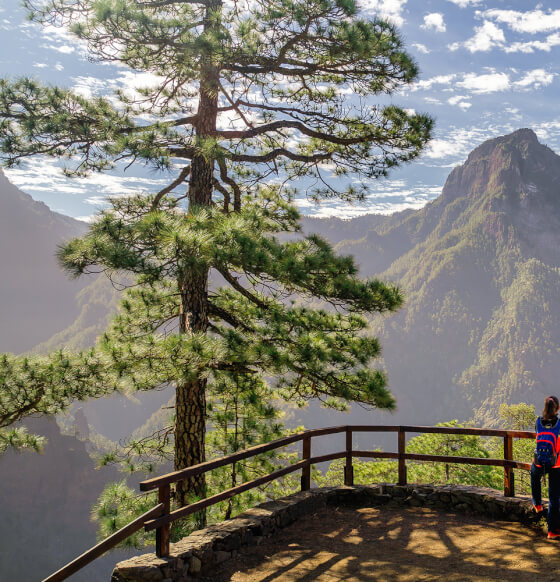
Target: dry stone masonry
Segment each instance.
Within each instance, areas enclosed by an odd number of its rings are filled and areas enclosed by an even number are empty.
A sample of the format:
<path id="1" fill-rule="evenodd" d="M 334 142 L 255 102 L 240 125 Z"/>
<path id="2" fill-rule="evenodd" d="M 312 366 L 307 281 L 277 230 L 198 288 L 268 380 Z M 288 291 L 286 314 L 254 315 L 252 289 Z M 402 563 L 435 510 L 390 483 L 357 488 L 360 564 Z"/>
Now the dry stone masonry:
<path id="1" fill-rule="evenodd" d="M 230 520 L 200 530 L 172 545 L 169 558 L 158 558 L 153 554 L 146 554 L 118 563 L 112 575 L 111 582 L 191 582 L 203 575 L 208 575 L 215 566 L 235 556 L 244 547 L 261 544 L 263 540 L 303 516 L 330 506 L 355 506 L 364 507 L 385 504 L 392 506 L 426 506 L 489 516 L 502 520 L 518 521 L 531 526 L 539 526 L 528 497 L 505 498 L 500 492 L 490 489 L 456 485 L 445 486 L 381 484 L 366 486 L 319 488 L 297 493 L 274 501 L 263 503 Z"/>

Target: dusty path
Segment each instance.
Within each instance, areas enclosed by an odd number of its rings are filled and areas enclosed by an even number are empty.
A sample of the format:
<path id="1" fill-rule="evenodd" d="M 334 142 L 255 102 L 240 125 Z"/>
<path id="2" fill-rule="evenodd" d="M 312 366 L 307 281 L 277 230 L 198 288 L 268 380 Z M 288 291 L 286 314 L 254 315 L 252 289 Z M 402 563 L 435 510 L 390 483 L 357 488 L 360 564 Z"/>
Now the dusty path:
<path id="1" fill-rule="evenodd" d="M 333 508 L 301 519 L 261 546 L 244 550 L 239 556 L 207 579 L 213 582 L 288 582 L 389 581 L 410 582 L 440 580 L 459 582 L 501 581 L 508 580 L 534 582 L 557 581 L 560 577 L 560 542 L 548 541 L 543 535 L 517 523 L 496 521 L 488 518 L 422 508 L 397 509 L 373 508 L 355 509 Z"/>

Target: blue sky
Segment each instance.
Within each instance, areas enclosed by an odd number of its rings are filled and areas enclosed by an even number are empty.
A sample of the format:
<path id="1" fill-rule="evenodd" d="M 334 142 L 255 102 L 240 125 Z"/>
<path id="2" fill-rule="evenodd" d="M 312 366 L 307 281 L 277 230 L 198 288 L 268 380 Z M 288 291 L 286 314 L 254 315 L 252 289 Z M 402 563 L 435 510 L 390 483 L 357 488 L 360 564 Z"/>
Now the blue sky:
<path id="1" fill-rule="evenodd" d="M 419 64 L 421 73 L 418 82 L 393 97 L 394 102 L 404 107 L 431 114 L 436 120 L 435 138 L 420 159 L 405 167 L 393 171 L 389 178 L 372 182 L 367 203 L 351 207 L 333 200 L 316 207 L 303 197 L 299 203 L 303 212 L 316 215 L 349 217 L 372 212 L 387 213 L 409 207 L 418 208 L 438 195 L 451 168 L 463 162 L 470 151 L 486 139 L 526 127 L 534 128 L 541 142 L 560 153 L 560 111 L 558 97 L 560 78 L 560 11 L 557 0 L 538 3 L 519 0 L 362 0 L 363 9 L 370 14 L 377 13 L 398 24 L 410 52 Z M 26 75 L 53 84 L 74 88 L 86 95 L 105 92 L 111 88 L 143 84 L 144 75 L 113 66 L 89 62 L 83 49 L 64 30 L 44 27 L 28 22 L 18 0 L 0 0 L 0 77 Z M 12 182 L 56 211 L 86 220 L 102 205 L 104 196 L 149 189 L 153 190 L 169 181 L 164 175 L 124 172 L 77 180 L 65 179 L 51 160 L 34 159 L 20 168 L 6 172 Z"/>

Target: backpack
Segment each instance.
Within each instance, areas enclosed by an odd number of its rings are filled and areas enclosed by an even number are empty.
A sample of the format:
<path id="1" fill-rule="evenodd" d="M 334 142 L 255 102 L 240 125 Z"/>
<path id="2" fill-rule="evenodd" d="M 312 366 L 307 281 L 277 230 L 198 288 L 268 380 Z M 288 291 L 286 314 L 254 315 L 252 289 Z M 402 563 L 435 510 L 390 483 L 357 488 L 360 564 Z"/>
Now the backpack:
<path id="1" fill-rule="evenodd" d="M 543 467 L 546 471 L 553 468 L 557 465 L 559 458 L 559 447 L 560 443 L 559 438 L 560 426 L 560 422 L 557 421 L 553 427 L 545 427 L 542 423 L 540 416 L 536 424 L 536 430 L 537 434 L 536 441 L 536 447 L 534 453 L 534 462 L 537 467 Z"/>

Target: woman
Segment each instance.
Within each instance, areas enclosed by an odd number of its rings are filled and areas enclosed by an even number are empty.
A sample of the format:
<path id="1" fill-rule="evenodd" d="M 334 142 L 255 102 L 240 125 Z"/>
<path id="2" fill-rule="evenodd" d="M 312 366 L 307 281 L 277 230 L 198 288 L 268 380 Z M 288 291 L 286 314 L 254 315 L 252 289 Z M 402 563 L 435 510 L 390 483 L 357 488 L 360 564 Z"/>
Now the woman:
<path id="1" fill-rule="evenodd" d="M 541 479 L 546 472 L 549 476 L 549 506 L 547 519 L 548 523 L 548 539 L 560 539 L 560 423 L 557 415 L 560 405 L 558 398 L 554 396 L 548 396 L 545 400 L 542 415 L 536 422 L 536 446 L 533 463 L 531 467 L 531 483 L 533 507 L 537 513 L 542 513 Z"/>

